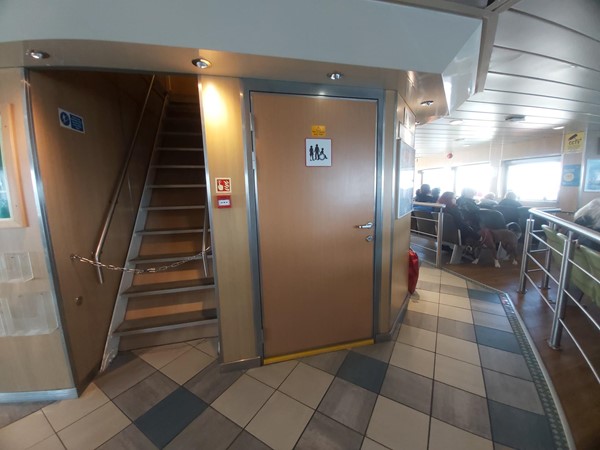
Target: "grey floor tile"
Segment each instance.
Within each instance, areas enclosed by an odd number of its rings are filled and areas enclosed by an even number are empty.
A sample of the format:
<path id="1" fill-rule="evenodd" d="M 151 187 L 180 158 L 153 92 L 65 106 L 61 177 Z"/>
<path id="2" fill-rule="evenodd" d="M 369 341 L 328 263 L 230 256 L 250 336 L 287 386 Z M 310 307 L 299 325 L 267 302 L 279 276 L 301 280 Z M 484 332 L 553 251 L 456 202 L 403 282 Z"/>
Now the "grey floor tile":
<path id="1" fill-rule="evenodd" d="M 307 426 L 296 446 L 294 450 L 320 450 L 324 449 L 333 450 L 360 450 L 363 438 L 362 435 L 318 412 L 316 412 Z"/>
<path id="2" fill-rule="evenodd" d="M 300 359 L 300 361 L 317 368 L 325 371 L 335 376 L 339 368 L 342 364 L 348 353 L 348 349 L 335 352 L 331 352 L 313 356 L 307 357 Z"/>
<path id="3" fill-rule="evenodd" d="M 440 287 L 440 283 L 438 282 L 429 281 L 425 280 L 419 280 L 417 283 L 416 288 L 419 289 L 431 291 L 435 292 L 439 292 Z"/>
<path id="4" fill-rule="evenodd" d="M 181 386 L 170 395 L 160 402 L 153 408 L 136 420 L 135 424 L 157 447 L 162 448 L 172 440 L 176 436 L 208 407 L 204 402 Z"/>
<path id="5" fill-rule="evenodd" d="M 318 411 L 362 434 L 364 434 L 367 427 L 378 395 L 354 384 L 336 377 L 319 406 Z"/>
<path id="6" fill-rule="evenodd" d="M 240 371 L 221 372 L 219 363 L 216 361 L 210 365 L 195 376 L 184 385 L 187 389 L 196 395 L 209 405 L 215 400 L 237 380 L 244 373 Z"/>
<path id="7" fill-rule="evenodd" d="M 190 449 L 201 450 L 226 450 L 241 432 L 242 428 L 232 422 L 224 416 L 213 409 L 209 407 L 199 416 L 195 419 L 165 447 L 169 450 L 186 450 Z"/>
<path id="8" fill-rule="evenodd" d="M 383 342 L 371 345 L 363 346 L 352 349 L 352 352 L 354 352 L 376 359 L 385 363 L 388 363 L 394 346 L 394 341 L 389 341 L 387 342 Z"/>
<path id="9" fill-rule="evenodd" d="M 492 428 L 495 442 L 506 446 L 524 450 L 550 450 L 555 448 L 548 423 L 546 417 L 489 400 L 489 408 Z"/>
<path id="10" fill-rule="evenodd" d="M 179 387 L 175 382 L 160 372 L 156 372 L 128 390 L 116 397 L 113 401 L 133 422 L 135 420 L 153 407 Z"/>
<path id="11" fill-rule="evenodd" d="M 437 332 L 442 334 L 461 339 L 473 342 L 476 342 L 476 338 L 474 326 L 471 324 L 446 318 L 440 317 L 438 321 L 438 327 Z"/>
<path id="12" fill-rule="evenodd" d="M 235 440 L 228 450 L 271 450 L 271 448 L 255 437 L 246 431 L 242 431 Z"/>
<path id="13" fill-rule="evenodd" d="M 504 307 L 501 303 L 497 303 L 481 300 L 475 299 L 471 299 L 471 309 L 475 311 L 479 311 L 488 313 L 493 314 L 505 316 L 506 314 Z"/>
<path id="14" fill-rule="evenodd" d="M 514 334 L 486 327 L 475 325 L 475 331 L 478 344 L 514 353 L 521 354 L 520 348 Z"/>
<path id="15" fill-rule="evenodd" d="M 30 403 L 6 403 L 0 405 L 0 429 L 7 425 L 33 413 L 51 404 L 53 402 L 32 402 Z"/>
<path id="16" fill-rule="evenodd" d="M 413 408 L 426 414 L 430 414 L 433 383 L 432 379 L 411 372 L 394 366 L 389 366 L 387 372 L 380 394 L 393 400 Z"/>
<path id="17" fill-rule="evenodd" d="M 490 426 L 487 402 L 485 398 L 479 396 L 447 385 L 439 382 L 435 382 L 433 391 L 432 416 L 442 421 L 452 425 L 483 437 L 487 439 L 491 439 L 491 430 Z"/>
<path id="18" fill-rule="evenodd" d="M 508 405 L 535 413 L 543 415 L 544 411 L 535 386 L 532 382 L 486 369 L 483 370 L 487 394 L 489 399 Z"/>
<path id="19" fill-rule="evenodd" d="M 132 353 L 129 352 L 118 355 L 109 368 L 109 370 L 93 381 L 108 397 L 112 399 L 154 373 L 156 369 Z"/>
<path id="20" fill-rule="evenodd" d="M 472 311 L 473 316 L 473 320 L 476 325 L 497 329 L 503 331 L 509 332 L 513 333 L 512 327 L 506 317 L 494 314 L 491 314 L 479 311 Z"/>
<path id="21" fill-rule="evenodd" d="M 415 311 L 407 311 L 405 315 L 404 319 L 402 323 L 414 327 L 421 328 L 426 330 L 435 332 L 437 329 L 438 317 L 433 315 L 420 313 Z"/>
<path id="22" fill-rule="evenodd" d="M 479 350 L 482 367 L 531 381 L 532 378 L 524 357 L 521 355 L 481 345 L 479 345 Z"/>
<path id="23" fill-rule="evenodd" d="M 442 284 L 440 288 L 440 293 L 443 294 L 450 294 L 465 297 L 469 297 L 469 291 L 467 288 L 463 287 L 455 286 L 447 284 Z"/>
<path id="24" fill-rule="evenodd" d="M 468 290 L 468 298 L 486 301 L 501 304 L 500 298 L 498 294 L 493 292 L 478 289 L 470 288 Z"/>
<path id="25" fill-rule="evenodd" d="M 494 450 L 516 450 L 512 448 L 502 445 L 503 444 L 494 443 Z"/>
<path id="26" fill-rule="evenodd" d="M 345 379 L 345 380 L 358 385 L 375 393 L 379 393 L 387 370 L 387 364 L 379 360 L 374 359 L 351 351 L 347 356 L 342 365 L 338 371 L 338 377 Z"/>
<path id="27" fill-rule="evenodd" d="M 132 424 L 99 447 L 97 450 L 128 450 L 135 449 L 154 450 L 158 448 L 133 424 Z"/>

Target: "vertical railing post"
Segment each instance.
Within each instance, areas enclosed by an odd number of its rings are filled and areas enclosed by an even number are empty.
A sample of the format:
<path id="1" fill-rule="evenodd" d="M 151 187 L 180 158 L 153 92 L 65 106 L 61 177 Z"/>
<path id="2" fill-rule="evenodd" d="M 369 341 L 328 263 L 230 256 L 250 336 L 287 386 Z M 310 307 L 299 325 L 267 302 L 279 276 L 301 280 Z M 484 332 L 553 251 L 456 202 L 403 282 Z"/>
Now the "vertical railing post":
<path id="1" fill-rule="evenodd" d="M 566 306 L 569 297 L 565 295 L 565 290 L 568 285 L 568 278 L 570 271 L 569 261 L 572 255 L 572 242 L 573 232 L 569 230 L 569 234 L 563 248 L 563 255 L 560 270 L 556 304 L 554 312 L 551 334 L 549 341 L 549 345 L 553 348 L 556 349 L 560 347 L 563 326 L 561 322 L 564 318 Z"/>
<path id="2" fill-rule="evenodd" d="M 436 268 L 442 268 L 442 256 L 443 234 L 443 224 L 444 220 L 443 215 L 443 208 L 441 208 L 439 214 L 438 212 L 437 234 L 436 257 Z"/>
<path id="3" fill-rule="evenodd" d="M 529 249 L 531 245 L 531 241 L 532 239 L 531 234 L 533 231 L 533 227 L 534 221 L 530 215 L 526 222 L 526 228 L 524 242 L 522 257 L 521 266 L 519 286 L 519 290 L 518 292 L 522 294 L 526 292 L 526 277 L 528 262 Z"/>

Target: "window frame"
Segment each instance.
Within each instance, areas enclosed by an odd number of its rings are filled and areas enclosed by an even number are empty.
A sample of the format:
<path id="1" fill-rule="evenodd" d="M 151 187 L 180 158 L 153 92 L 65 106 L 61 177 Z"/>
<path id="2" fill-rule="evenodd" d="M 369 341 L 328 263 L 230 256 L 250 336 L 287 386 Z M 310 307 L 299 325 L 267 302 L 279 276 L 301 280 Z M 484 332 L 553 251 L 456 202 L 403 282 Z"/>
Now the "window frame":
<path id="1" fill-rule="evenodd" d="M 549 162 L 557 162 L 562 167 L 562 155 L 545 155 L 547 156 L 532 157 L 506 160 L 502 162 L 502 187 L 501 191 L 503 196 L 510 190 L 508 184 L 508 179 L 510 167 L 522 165 Z M 531 199 L 525 198 L 517 191 L 515 191 L 519 196 L 522 202 L 538 204 L 551 204 L 553 205 L 558 203 L 560 195 L 560 176 L 557 181 L 558 187 L 556 198 L 551 200 L 545 199 Z"/>

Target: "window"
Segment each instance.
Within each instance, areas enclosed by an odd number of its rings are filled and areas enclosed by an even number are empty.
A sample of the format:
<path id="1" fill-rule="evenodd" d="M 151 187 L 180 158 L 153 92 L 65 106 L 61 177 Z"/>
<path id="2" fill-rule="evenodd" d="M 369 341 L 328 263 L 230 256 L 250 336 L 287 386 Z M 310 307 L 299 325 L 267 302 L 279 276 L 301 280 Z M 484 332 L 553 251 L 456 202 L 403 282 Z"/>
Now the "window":
<path id="1" fill-rule="evenodd" d="M 560 157 L 553 157 L 549 158 L 538 158 L 505 162 L 505 192 L 513 191 L 521 201 L 557 201 L 561 180 L 561 162 Z"/>
<path id="2" fill-rule="evenodd" d="M 421 184 L 429 184 L 431 188 L 440 188 L 441 192 L 442 193 L 446 191 L 454 191 L 454 171 L 450 168 L 437 168 L 435 169 L 427 169 L 421 171 Z"/>
<path id="3" fill-rule="evenodd" d="M 490 191 L 490 186 L 492 178 L 492 169 L 490 165 L 486 163 L 487 164 L 474 164 L 456 167 L 456 194 L 460 195 L 464 188 L 473 188 L 476 192 L 476 197 L 482 197 Z"/>

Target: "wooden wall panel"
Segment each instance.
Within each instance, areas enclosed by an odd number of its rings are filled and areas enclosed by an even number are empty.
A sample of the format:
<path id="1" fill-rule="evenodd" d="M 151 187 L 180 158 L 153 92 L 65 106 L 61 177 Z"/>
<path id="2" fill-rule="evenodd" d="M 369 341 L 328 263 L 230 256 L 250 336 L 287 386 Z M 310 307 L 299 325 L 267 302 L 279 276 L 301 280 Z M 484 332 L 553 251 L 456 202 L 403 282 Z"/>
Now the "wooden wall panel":
<path id="1" fill-rule="evenodd" d="M 256 344 L 253 304 L 248 214 L 246 199 L 245 151 L 243 135 L 241 85 L 238 79 L 219 77 L 208 77 L 202 76 L 201 84 L 202 121 L 204 129 L 204 138 L 209 178 L 209 192 L 214 195 L 215 177 L 229 177 L 232 182 L 232 209 L 216 209 L 213 196 L 211 214 L 212 243 L 216 268 L 218 295 L 221 344 L 223 363 L 232 362 L 259 356 Z"/>

